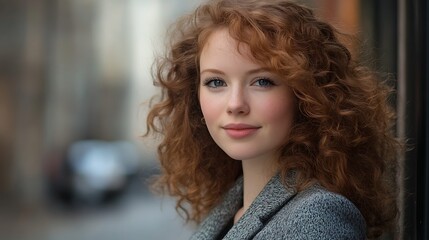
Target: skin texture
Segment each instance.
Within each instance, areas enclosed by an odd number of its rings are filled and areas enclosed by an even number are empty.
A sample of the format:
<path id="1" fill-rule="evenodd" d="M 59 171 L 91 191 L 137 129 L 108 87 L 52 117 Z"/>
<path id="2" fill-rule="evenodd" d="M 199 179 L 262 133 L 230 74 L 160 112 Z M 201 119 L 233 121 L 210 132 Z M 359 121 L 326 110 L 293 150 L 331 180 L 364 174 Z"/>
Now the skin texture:
<path id="1" fill-rule="evenodd" d="M 294 97 L 286 81 L 279 76 L 269 71 L 251 57 L 248 45 L 240 44 L 230 36 L 226 27 L 212 33 L 202 51 L 200 61 L 200 73 L 199 100 L 206 124 L 211 136 L 221 149 L 232 158 L 242 161 L 244 176 L 244 208 L 239 211 L 238 215 L 242 214 L 267 182 L 278 170 L 275 166 L 275 161 L 279 158 L 278 150 L 286 141 L 293 121 L 294 111 Z"/>
<path id="2" fill-rule="evenodd" d="M 243 55 L 237 52 L 235 40 L 231 39 L 226 29 L 222 29 L 213 33 L 203 51 L 201 57 L 200 103 L 207 126 L 211 135 L 217 144 L 231 157 L 238 160 L 263 161 L 275 157 L 275 150 L 283 144 L 289 132 L 293 117 L 293 97 L 285 81 L 278 76 L 267 71 L 260 65 L 252 61 L 248 56 L 248 48 L 242 45 Z M 248 124 L 257 128 L 254 133 L 244 137 L 236 138 L 229 136 L 224 127 L 228 124 L 236 124 L 238 123 Z"/>

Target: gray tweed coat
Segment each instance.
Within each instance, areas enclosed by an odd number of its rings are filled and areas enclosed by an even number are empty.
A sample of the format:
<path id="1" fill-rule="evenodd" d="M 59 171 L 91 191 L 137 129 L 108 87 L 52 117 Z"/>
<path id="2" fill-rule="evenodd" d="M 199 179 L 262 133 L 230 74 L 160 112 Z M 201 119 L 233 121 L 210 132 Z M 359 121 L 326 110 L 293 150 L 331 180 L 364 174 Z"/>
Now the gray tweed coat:
<path id="1" fill-rule="evenodd" d="M 301 192 L 296 193 L 284 187 L 278 174 L 271 179 L 237 223 L 229 230 L 223 239 L 233 240 L 246 239 L 281 239 L 294 240 L 315 239 L 319 240 L 328 239 L 332 240 L 341 239 L 365 239 L 366 225 L 363 217 L 357 208 L 349 200 L 342 196 L 328 191 L 319 185 L 315 185 Z M 243 182 L 241 177 L 225 196 L 222 202 L 211 212 L 191 238 L 191 240 L 206 240 L 217 239 L 219 235 L 231 220 L 242 205 Z"/>

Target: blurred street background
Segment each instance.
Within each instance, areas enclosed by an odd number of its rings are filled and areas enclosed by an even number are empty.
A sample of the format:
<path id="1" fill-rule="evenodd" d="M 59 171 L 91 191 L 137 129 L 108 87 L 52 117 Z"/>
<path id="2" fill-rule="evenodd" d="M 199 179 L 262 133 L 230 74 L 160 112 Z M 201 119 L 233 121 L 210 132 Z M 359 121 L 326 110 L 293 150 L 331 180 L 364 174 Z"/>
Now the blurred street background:
<path id="1" fill-rule="evenodd" d="M 168 26 L 181 15 L 190 13 L 202 0 L 0 0 L 0 239 L 11 240 L 82 240 L 105 239 L 175 240 L 188 239 L 194 229 L 193 225 L 185 223 L 175 210 L 175 199 L 154 195 L 149 188 L 149 181 L 159 170 L 156 155 L 156 139 L 140 137 L 145 133 L 145 121 L 149 99 L 158 92 L 153 86 L 150 71 L 154 56 L 162 53 Z M 409 139 L 414 148 L 399 158 L 402 167 L 397 172 L 398 193 L 401 215 L 397 230 L 383 239 L 428 239 L 429 166 L 428 87 L 428 3 L 424 0 L 302 0 L 298 1 L 314 9 L 317 15 L 339 28 L 341 32 L 357 36 L 359 40 L 347 43 L 355 55 L 376 70 L 387 74 L 397 92 L 391 103 L 398 109 L 397 135 Z"/>

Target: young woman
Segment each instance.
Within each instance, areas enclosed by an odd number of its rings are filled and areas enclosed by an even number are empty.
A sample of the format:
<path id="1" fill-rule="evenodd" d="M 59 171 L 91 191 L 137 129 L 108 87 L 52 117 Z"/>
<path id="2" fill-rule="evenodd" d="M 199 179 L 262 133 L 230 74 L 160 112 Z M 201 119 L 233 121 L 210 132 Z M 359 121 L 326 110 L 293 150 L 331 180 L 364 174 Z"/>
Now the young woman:
<path id="1" fill-rule="evenodd" d="M 202 223 L 191 239 L 362 239 L 378 237 L 393 224 L 397 213 L 394 192 L 386 180 L 386 170 L 395 164 L 395 153 L 399 145 L 391 133 L 394 115 L 387 102 L 389 88 L 376 79 L 375 75 L 352 59 L 350 52 L 338 39 L 332 26 L 315 18 L 311 10 L 288 1 L 218 0 L 201 5 L 194 13 L 179 20 L 171 34 L 171 43 L 166 56 L 157 62 L 155 76 L 156 84 L 162 88 L 161 99 L 154 104 L 148 116 L 148 133 L 158 132 L 164 137 L 158 149 L 162 172 L 157 182 L 159 187 L 178 199 L 177 209 L 185 214 L 187 219 Z"/>

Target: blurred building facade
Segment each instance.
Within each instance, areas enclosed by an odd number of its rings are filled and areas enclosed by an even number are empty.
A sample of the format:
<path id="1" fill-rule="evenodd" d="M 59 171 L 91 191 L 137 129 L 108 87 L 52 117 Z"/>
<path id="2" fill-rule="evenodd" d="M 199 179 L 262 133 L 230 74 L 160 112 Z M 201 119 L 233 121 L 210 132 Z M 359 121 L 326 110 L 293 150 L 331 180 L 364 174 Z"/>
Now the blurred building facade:
<path id="1" fill-rule="evenodd" d="M 195 0 L 124 0 L 120 1 L 110 0 L 2 0 L 0 7 L 0 131 L 0 210 L 9 211 L 38 209 L 46 205 L 45 180 L 48 157 L 81 139 L 128 140 L 142 146 L 142 162 L 155 163 L 154 150 L 141 142 L 140 135 L 144 133 L 145 108 L 141 106 L 154 94 L 150 70 L 154 55 L 162 51 L 165 30 L 173 20 L 196 6 L 201 1 Z M 351 46 L 354 52 L 372 65 L 377 70 L 390 73 L 396 81 L 392 81 L 398 93 L 392 102 L 398 107 L 398 137 L 409 138 L 413 148 L 401 157 L 402 167 L 399 173 L 401 214 L 400 229 L 386 239 L 428 239 L 428 178 L 429 174 L 428 85 L 428 3 L 424 0 L 375 0 L 304 0 L 300 2 L 314 8 L 320 17 L 328 20 L 343 32 L 359 36 L 360 41 Z"/>

